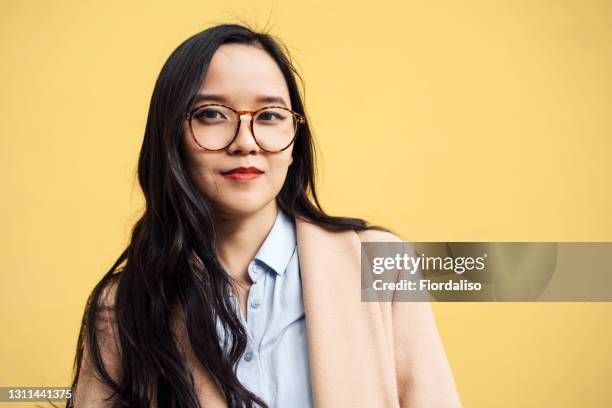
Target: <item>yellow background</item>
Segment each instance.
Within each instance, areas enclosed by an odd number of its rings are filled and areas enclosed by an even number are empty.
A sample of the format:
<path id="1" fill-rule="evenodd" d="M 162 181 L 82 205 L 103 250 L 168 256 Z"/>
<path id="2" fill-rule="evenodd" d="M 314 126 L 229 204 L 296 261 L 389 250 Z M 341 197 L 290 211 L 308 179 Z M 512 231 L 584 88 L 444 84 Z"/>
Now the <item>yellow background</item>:
<path id="1" fill-rule="evenodd" d="M 172 50 L 189 35 L 215 23 L 245 21 L 258 28 L 268 27 L 288 44 L 306 85 L 306 105 L 321 150 L 320 193 L 324 208 L 333 214 L 358 216 L 394 229 L 407 241 L 612 241 L 612 125 L 612 3 L 608 1 L 336 1 L 200 1 L 5 1 L 0 2 L 0 161 L 2 180 L 0 255 L 3 270 L 0 276 L 0 386 L 68 386 L 78 327 L 87 294 L 124 248 L 142 203 L 134 172 L 156 74 Z M 612 304 L 448 304 L 434 304 L 437 320 L 465 407 L 612 407 L 612 318 Z"/>

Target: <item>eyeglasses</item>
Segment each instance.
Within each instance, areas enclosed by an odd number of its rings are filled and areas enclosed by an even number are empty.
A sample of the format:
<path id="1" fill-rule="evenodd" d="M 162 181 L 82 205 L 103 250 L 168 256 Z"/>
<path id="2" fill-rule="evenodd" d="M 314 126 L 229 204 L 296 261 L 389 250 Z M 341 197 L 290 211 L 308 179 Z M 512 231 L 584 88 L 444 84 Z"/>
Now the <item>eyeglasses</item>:
<path id="1" fill-rule="evenodd" d="M 204 149 L 213 151 L 222 150 L 231 145 L 237 136 L 243 116 L 250 116 L 249 128 L 257 145 L 266 152 L 279 152 L 284 150 L 292 144 L 296 136 L 299 125 L 305 123 L 305 118 L 300 114 L 284 107 L 274 106 L 267 106 L 254 111 L 238 111 L 228 106 L 220 104 L 206 104 L 195 108 L 185 114 L 185 118 L 189 123 L 189 128 L 196 144 Z"/>

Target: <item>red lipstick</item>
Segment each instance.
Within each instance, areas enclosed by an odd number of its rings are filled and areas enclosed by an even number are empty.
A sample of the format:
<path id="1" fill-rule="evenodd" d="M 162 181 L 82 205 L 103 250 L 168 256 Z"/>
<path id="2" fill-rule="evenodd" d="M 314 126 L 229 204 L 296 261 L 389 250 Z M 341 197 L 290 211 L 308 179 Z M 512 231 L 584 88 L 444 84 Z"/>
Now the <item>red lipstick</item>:
<path id="1" fill-rule="evenodd" d="M 220 173 L 225 177 L 232 180 L 251 180 L 257 178 L 264 172 L 255 167 L 237 167 Z"/>

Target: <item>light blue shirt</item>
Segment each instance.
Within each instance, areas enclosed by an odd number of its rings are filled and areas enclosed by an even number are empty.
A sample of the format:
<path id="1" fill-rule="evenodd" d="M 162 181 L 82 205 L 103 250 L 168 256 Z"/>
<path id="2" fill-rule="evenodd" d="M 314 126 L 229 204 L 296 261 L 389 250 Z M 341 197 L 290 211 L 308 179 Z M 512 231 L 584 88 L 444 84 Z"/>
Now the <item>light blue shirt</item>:
<path id="1" fill-rule="evenodd" d="M 279 208 L 273 227 L 255 256 L 248 266 L 248 273 L 253 283 L 249 290 L 247 301 L 247 319 L 240 312 L 240 316 L 248 334 L 248 343 L 244 354 L 239 362 L 237 372 L 238 378 L 245 387 L 261 398 L 272 408 L 282 407 L 304 408 L 313 406 L 305 318 L 294 221 Z M 240 310 L 237 299 L 235 299 L 236 309 Z"/>

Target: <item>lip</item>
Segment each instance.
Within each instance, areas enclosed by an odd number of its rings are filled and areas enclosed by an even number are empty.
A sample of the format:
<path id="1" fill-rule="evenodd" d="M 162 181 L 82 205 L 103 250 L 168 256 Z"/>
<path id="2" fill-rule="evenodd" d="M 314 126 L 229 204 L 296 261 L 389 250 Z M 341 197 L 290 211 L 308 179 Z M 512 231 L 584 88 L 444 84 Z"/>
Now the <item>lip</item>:
<path id="1" fill-rule="evenodd" d="M 232 180 L 251 180 L 257 178 L 264 172 L 256 167 L 237 167 L 220 173 L 225 177 Z"/>

